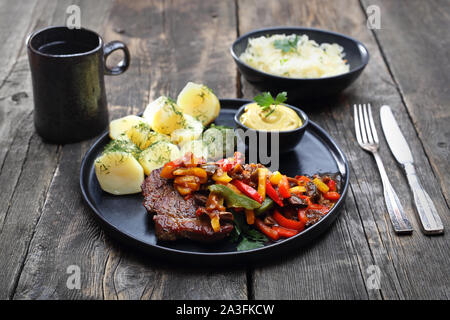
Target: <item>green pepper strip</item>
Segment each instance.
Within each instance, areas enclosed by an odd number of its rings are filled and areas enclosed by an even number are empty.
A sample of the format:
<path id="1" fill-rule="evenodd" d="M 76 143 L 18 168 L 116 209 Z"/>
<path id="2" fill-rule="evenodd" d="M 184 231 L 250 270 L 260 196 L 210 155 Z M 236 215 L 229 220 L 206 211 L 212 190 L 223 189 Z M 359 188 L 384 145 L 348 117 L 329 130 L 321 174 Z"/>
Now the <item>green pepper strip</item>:
<path id="1" fill-rule="evenodd" d="M 266 198 L 263 202 L 260 208 L 258 208 L 255 210 L 254 211 L 255 215 L 261 215 L 265 213 L 274 207 L 275 202 L 271 199 L 272 198 L 267 197 Z"/>
<path id="2" fill-rule="evenodd" d="M 249 198 L 247 196 L 239 195 L 229 188 L 223 185 L 215 184 L 208 187 L 209 191 L 216 193 L 224 197 L 227 207 L 242 208 L 252 210 L 261 207 L 261 204 L 256 201 Z"/>

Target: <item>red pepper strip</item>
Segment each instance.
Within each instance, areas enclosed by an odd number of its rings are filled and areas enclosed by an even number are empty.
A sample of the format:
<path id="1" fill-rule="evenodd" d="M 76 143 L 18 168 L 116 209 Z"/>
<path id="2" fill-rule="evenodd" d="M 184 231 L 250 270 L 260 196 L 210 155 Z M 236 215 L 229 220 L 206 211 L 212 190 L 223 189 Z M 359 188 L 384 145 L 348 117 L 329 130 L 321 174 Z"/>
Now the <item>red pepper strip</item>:
<path id="1" fill-rule="evenodd" d="M 312 203 L 309 196 L 302 195 L 298 195 L 300 198 L 307 201 L 308 206 L 311 206 L 312 204 Z"/>
<path id="2" fill-rule="evenodd" d="M 233 162 L 228 159 L 221 159 L 223 160 L 219 160 L 217 163 L 221 169 L 225 172 L 227 172 L 231 170 L 234 166 Z"/>
<path id="3" fill-rule="evenodd" d="M 321 211 L 323 214 L 327 214 L 328 213 L 330 209 L 327 207 L 322 205 L 316 204 L 311 204 L 308 208 L 308 209 Z"/>
<path id="4" fill-rule="evenodd" d="M 235 186 L 243 193 L 254 200 L 260 203 L 264 202 L 263 201 L 262 197 L 255 189 L 250 186 L 239 180 L 233 180 L 231 183 Z"/>
<path id="5" fill-rule="evenodd" d="M 235 152 L 234 157 L 235 158 L 232 158 L 222 159 L 216 162 L 224 172 L 228 172 L 232 170 L 237 164 L 243 164 L 244 162 L 244 158 L 242 154 L 238 152 Z"/>
<path id="6" fill-rule="evenodd" d="M 331 192 L 332 191 L 336 191 L 336 182 L 334 180 L 330 179 L 327 184 Z"/>
<path id="7" fill-rule="evenodd" d="M 297 230 L 293 230 L 291 229 L 278 226 L 273 226 L 272 229 L 278 232 L 278 233 L 280 237 L 289 238 L 298 234 L 298 232 Z"/>
<path id="8" fill-rule="evenodd" d="M 267 195 L 281 207 L 285 206 L 284 205 L 282 201 L 279 197 L 276 191 L 273 187 L 269 180 L 266 183 L 266 191 Z"/>
<path id="9" fill-rule="evenodd" d="M 304 176 L 298 176 L 298 175 L 294 178 L 297 179 L 300 185 L 306 185 L 307 182 L 311 181 L 308 177 Z"/>
<path id="10" fill-rule="evenodd" d="M 303 209 L 299 209 L 298 215 L 299 221 L 303 223 L 304 227 L 308 222 L 308 219 L 306 215 L 306 209 L 302 208 Z"/>
<path id="11" fill-rule="evenodd" d="M 324 194 L 323 195 L 325 199 L 332 201 L 337 201 L 340 197 L 339 193 L 332 191 L 330 191 Z"/>
<path id="12" fill-rule="evenodd" d="M 287 178 L 284 174 L 279 185 L 279 189 L 280 195 L 284 198 L 290 198 L 291 196 L 291 194 L 289 190 L 290 186 Z"/>
<path id="13" fill-rule="evenodd" d="M 277 231 L 266 225 L 258 218 L 255 219 L 255 224 L 262 233 L 263 233 L 272 240 L 276 241 L 277 240 L 279 239 L 279 235 Z"/>
<path id="14" fill-rule="evenodd" d="M 303 230 L 305 225 L 300 221 L 289 219 L 285 217 L 280 213 L 276 210 L 274 210 L 273 217 L 276 222 L 281 226 L 289 229 L 298 230 Z"/>

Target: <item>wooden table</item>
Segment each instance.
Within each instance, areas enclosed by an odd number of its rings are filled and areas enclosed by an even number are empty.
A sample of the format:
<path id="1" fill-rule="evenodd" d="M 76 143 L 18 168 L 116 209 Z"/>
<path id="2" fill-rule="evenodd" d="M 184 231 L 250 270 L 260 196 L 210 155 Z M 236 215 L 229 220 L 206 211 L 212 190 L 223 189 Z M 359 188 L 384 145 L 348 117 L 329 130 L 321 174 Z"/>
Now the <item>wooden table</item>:
<path id="1" fill-rule="evenodd" d="M 449 183 L 450 59 L 449 53 L 450 1 L 311 0 L 161 1 L 1 0 L 0 5 L 0 190 L 0 298 L 5 299 L 413 299 L 450 299 Z M 82 26 L 98 31 L 107 40 L 121 40 L 128 44 L 132 55 L 132 66 L 123 76 L 105 78 L 111 118 L 138 113 L 153 99 L 163 94 L 175 96 L 189 80 L 206 83 L 221 97 L 253 97 L 256 91 L 239 75 L 229 52 L 230 45 L 239 35 L 256 28 L 280 25 L 296 25 L 323 28 L 347 34 L 364 42 L 371 53 L 371 61 L 359 80 L 338 98 L 315 105 L 309 116 L 331 134 L 345 152 L 350 163 L 351 184 L 345 206 L 338 220 L 327 233 L 310 246 L 267 265 L 232 270 L 210 269 L 186 269 L 181 265 L 164 265 L 147 256 L 131 252 L 105 234 L 97 224 L 80 194 L 79 173 L 81 159 L 93 141 L 60 146 L 44 143 L 34 130 L 32 91 L 25 44 L 26 35 L 38 28 L 65 23 L 67 6 L 74 3 L 80 5 Z M 391 179 L 416 230 L 412 236 L 395 236 L 384 205 L 381 182 L 373 158 L 359 148 L 354 136 L 352 110 L 353 103 L 370 103 L 377 111 L 383 103 L 391 106 L 412 149 L 423 184 L 433 199 L 447 230 L 447 234 L 432 237 L 423 235 L 415 218 L 412 197 L 403 174 L 381 136 L 381 154 Z M 381 29 L 368 29 L 366 7 L 376 4 L 381 9 Z M 78 266 L 81 274 L 81 289 L 68 289 L 67 282 L 72 273 L 70 265 Z M 373 273 L 380 270 L 380 289 L 373 288 Z M 377 128 L 382 130 L 376 111 Z"/>

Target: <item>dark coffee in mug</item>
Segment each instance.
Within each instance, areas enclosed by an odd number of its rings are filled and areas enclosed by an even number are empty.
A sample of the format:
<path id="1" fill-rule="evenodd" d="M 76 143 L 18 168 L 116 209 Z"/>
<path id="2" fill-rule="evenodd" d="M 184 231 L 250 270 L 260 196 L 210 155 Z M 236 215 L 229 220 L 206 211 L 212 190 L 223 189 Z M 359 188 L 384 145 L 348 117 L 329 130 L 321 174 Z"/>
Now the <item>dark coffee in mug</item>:
<path id="1" fill-rule="evenodd" d="M 55 55 L 66 55 L 84 53 L 90 50 L 89 46 L 79 42 L 73 41 L 57 41 L 42 45 L 38 50 L 40 52 L 44 54 Z"/>
<path id="2" fill-rule="evenodd" d="M 27 43 L 29 60 L 32 77 L 34 100 L 34 122 L 36 130 L 46 141 L 57 143 L 69 143 L 84 140 L 95 136 L 104 131 L 108 124 L 108 112 L 104 81 L 104 75 L 118 75 L 124 72 L 129 66 L 129 52 L 125 44 L 116 40 L 104 45 L 101 37 L 95 32 L 85 29 L 70 29 L 66 27 L 49 27 L 38 31 L 29 36 Z M 114 50 L 122 50 L 125 58 L 115 67 L 110 69 L 106 65 L 105 60 Z"/>

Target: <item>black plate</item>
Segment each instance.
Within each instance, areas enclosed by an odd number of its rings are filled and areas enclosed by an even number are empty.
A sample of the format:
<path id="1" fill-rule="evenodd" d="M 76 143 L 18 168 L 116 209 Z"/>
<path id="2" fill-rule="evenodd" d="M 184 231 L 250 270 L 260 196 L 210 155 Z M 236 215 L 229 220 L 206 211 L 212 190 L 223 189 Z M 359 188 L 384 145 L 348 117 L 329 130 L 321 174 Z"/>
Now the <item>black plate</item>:
<path id="1" fill-rule="evenodd" d="M 246 79 L 260 90 L 275 92 L 287 91 L 288 95 L 288 103 L 293 104 L 297 102 L 308 100 L 316 100 L 335 95 L 341 92 L 356 80 L 369 62 L 369 53 L 364 44 L 355 39 L 339 33 L 314 28 L 296 27 L 272 27 L 252 31 L 238 38 L 231 46 L 231 53 L 240 71 Z M 342 74 L 330 77 L 310 79 L 296 78 L 291 78 L 273 75 L 256 69 L 248 65 L 239 59 L 239 56 L 246 50 L 249 38 L 253 38 L 263 36 L 270 36 L 276 34 L 288 34 L 307 35 L 311 40 L 315 40 L 318 43 L 336 43 L 343 47 L 350 67 L 349 72 Z"/>
<path id="2" fill-rule="evenodd" d="M 213 244 L 205 244 L 184 240 L 172 242 L 158 242 L 155 235 L 152 218 L 146 211 L 142 204 L 144 198 L 140 194 L 124 196 L 113 196 L 101 190 L 94 171 L 94 162 L 110 139 L 106 131 L 87 152 L 82 162 L 80 172 L 80 184 L 83 197 L 92 209 L 96 217 L 109 234 L 137 248 L 142 249 L 160 259 L 197 264 L 237 264 L 261 261 L 273 256 L 291 251 L 300 246 L 306 244 L 327 229 L 338 216 L 339 208 L 343 205 L 349 182 L 347 160 L 340 149 L 326 132 L 313 122 L 310 122 L 303 138 L 296 150 L 283 155 L 280 161 L 280 171 L 290 176 L 301 174 L 311 175 L 317 173 L 340 173 L 342 179 L 341 198 L 330 212 L 316 224 L 292 238 L 274 243 L 269 243 L 258 249 L 240 252 L 236 251 L 236 244 L 226 241 Z M 216 124 L 234 126 L 234 114 L 238 108 L 249 101 L 241 99 L 221 99 L 221 111 L 219 116 L 216 120 Z"/>

